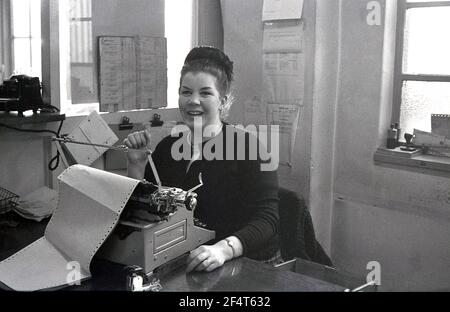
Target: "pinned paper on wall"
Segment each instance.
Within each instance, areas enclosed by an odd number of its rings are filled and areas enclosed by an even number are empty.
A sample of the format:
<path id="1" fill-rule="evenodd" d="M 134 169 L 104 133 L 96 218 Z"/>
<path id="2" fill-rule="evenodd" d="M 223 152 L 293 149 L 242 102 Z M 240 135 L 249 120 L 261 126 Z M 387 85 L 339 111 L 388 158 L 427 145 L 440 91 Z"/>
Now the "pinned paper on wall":
<path id="1" fill-rule="evenodd" d="M 272 53 L 281 52 L 285 53 L 289 52 L 293 52 L 297 53 L 302 52 L 303 48 L 303 37 L 304 33 L 303 28 L 303 22 L 299 20 L 291 20 L 287 21 L 271 22 L 264 23 L 263 38 L 263 53 Z"/>
<path id="2" fill-rule="evenodd" d="M 252 96 L 254 97 L 248 99 L 244 101 L 244 110 L 245 108 L 244 123 L 247 125 L 254 124 L 252 125 L 264 124 L 266 123 L 266 119 L 265 115 L 266 111 L 266 108 L 262 100 L 261 96 L 257 95 Z"/>
<path id="3" fill-rule="evenodd" d="M 279 125 L 280 151 L 280 162 L 290 164 L 292 163 L 292 156 L 295 144 L 295 141 L 299 118 L 302 107 L 294 104 L 277 104 L 273 103 L 268 105 L 267 112 L 267 118 L 270 125 Z"/>
<path id="4" fill-rule="evenodd" d="M 263 69 L 264 79 L 264 100 L 269 104 L 275 104 L 279 103 L 296 105 L 300 106 L 303 105 L 304 85 L 304 54 L 300 53 L 267 53 L 263 55 L 264 71 Z"/>
<path id="5" fill-rule="evenodd" d="M 277 20 L 294 19 L 300 19 L 302 16 L 303 4 L 304 0 L 264 0 L 263 7 L 262 20 L 265 21 Z"/>
<path id="6" fill-rule="evenodd" d="M 296 125 L 294 124 L 297 118 L 297 115 L 301 108 L 297 105 L 289 104 L 278 104 L 272 103 L 268 105 L 268 118 L 269 124 L 279 125 L 280 133 L 285 133 L 290 134 Z"/>
<path id="7" fill-rule="evenodd" d="M 280 163 L 290 165 L 292 162 L 293 153 L 295 145 L 296 132 L 298 127 L 299 115 L 303 106 L 305 68 L 304 65 L 304 54 L 300 53 L 264 53 L 263 58 L 264 93 L 263 95 L 264 103 L 267 108 L 267 122 L 271 125 L 278 125 L 280 128 Z"/>
<path id="8" fill-rule="evenodd" d="M 100 110 L 106 112 L 113 112 L 126 110 L 152 108 L 165 107 L 167 102 L 167 54 L 166 39 L 162 37 L 118 37 L 104 36 L 99 38 L 100 76 Z"/>

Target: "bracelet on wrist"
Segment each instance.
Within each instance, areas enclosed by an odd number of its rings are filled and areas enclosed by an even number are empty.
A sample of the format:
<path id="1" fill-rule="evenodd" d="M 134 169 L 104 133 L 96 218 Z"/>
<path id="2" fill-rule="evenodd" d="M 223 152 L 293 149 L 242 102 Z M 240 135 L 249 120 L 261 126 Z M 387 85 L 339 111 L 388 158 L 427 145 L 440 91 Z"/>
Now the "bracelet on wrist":
<path id="1" fill-rule="evenodd" d="M 230 239 L 226 238 L 225 241 L 226 241 L 228 246 L 232 249 L 232 259 L 235 258 L 235 248 L 234 244 Z"/>

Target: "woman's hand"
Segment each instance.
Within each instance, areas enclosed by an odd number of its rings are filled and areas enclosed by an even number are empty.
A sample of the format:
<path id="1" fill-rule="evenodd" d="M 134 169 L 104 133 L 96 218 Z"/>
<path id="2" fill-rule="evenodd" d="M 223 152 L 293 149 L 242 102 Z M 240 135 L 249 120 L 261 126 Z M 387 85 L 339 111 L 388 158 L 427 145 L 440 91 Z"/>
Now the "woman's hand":
<path id="1" fill-rule="evenodd" d="M 147 128 L 146 130 L 134 132 L 128 135 L 126 139 L 124 139 L 123 144 L 130 148 L 127 153 L 128 164 L 127 165 L 127 176 L 141 181 L 144 177 L 146 164 L 147 164 L 148 158 L 147 150 L 149 149 L 150 143 L 150 132 Z"/>
<path id="2" fill-rule="evenodd" d="M 132 149 L 127 152 L 127 156 L 129 164 L 132 164 L 144 166 L 147 162 L 148 159 L 147 154 L 147 150 L 149 149 L 151 137 L 150 132 L 148 129 L 141 131 L 137 131 L 130 134 L 124 139 L 123 144 Z"/>
<path id="3" fill-rule="evenodd" d="M 205 271 L 210 272 L 219 267 L 223 265 L 225 262 L 237 257 L 240 257 L 243 253 L 243 246 L 240 240 L 235 236 L 231 236 L 212 245 L 203 245 L 192 251 L 191 251 L 189 256 L 187 260 L 188 265 L 186 271 L 190 272 L 194 270 L 197 271 Z M 232 248 L 227 241 L 230 241 L 234 247 Z"/>
<path id="4" fill-rule="evenodd" d="M 191 251 L 189 256 L 187 260 L 188 265 L 186 271 L 190 272 L 194 270 L 197 271 L 203 271 L 210 272 L 219 267 L 223 265 L 227 259 L 227 255 L 228 251 L 220 244 L 210 245 L 212 246 L 203 245 L 192 251 Z"/>

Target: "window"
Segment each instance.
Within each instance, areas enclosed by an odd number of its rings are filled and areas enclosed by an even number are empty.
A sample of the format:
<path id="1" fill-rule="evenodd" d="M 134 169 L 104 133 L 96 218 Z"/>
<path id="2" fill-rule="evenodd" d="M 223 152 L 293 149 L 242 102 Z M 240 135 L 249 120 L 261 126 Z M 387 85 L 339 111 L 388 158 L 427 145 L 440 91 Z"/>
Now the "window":
<path id="1" fill-rule="evenodd" d="M 24 74 L 32 76 L 42 77 L 41 70 L 41 21 L 40 0 L 10 0 L 10 19 L 11 23 L 10 28 L 10 43 L 11 67 L 10 74 Z"/>
<path id="2" fill-rule="evenodd" d="M 70 68 L 71 88 L 70 92 L 72 104 L 91 103 L 98 102 L 97 92 L 95 90 L 96 86 L 94 81 L 95 75 L 94 69 L 93 54 L 92 21 L 92 0 L 69 0 L 69 12 L 68 12 L 70 35 Z"/>
<path id="3" fill-rule="evenodd" d="M 400 122 L 401 132 L 413 133 L 414 128 L 426 131 L 431 131 L 431 114 L 450 114 L 450 43 L 448 39 L 450 31 L 450 1 L 434 1 L 400 0 L 398 18 L 398 35 L 396 51 L 396 83 L 394 91 L 394 101 L 392 122 Z"/>
<path id="4" fill-rule="evenodd" d="M 167 75 L 168 81 L 167 107 L 178 107 L 178 92 L 180 73 L 185 58 L 187 54 L 193 46 L 196 40 L 194 26 L 196 23 L 196 18 L 194 15 L 196 2 L 193 0 L 185 0 L 181 1 L 165 0 L 165 36 L 167 39 L 167 63 L 168 71 Z"/>
<path id="5" fill-rule="evenodd" d="M 1 63 L 6 78 L 13 73 L 39 76 L 48 89 L 42 92 L 47 92 L 53 105 L 61 108 L 61 112 L 68 115 L 77 114 L 84 114 L 93 110 L 98 110 L 98 88 L 95 43 L 97 39 L 93 36 L 95 24 L 94 18 L 98 15 L 107 16 L 106 13 L 94 11 L 100 7 L 106 11 L 112 8 L 104 8 L 90 0 L 1 0 L 1 34 L 0 38 L 2 42 L 0 49 Z M 165 15 L 159 18 L 165 21 L 164 30 L 164 35 L 167 39 L 168 71 L 168 107 L 178 107 L 178 89 L 180 69 L 187 53 L 196 41 L 196 0 L 187 0 L 179 1 L 167 0 L 163 2 Z M 142 6 L 155 5 L 159 9 L 163 9 L 158 2 L 151 4 L 139 2 Z M 118 32 L 123 35 L 123 31 L 119 25 Z M 148 21 L 144 21 L 142 25 L 149 25 Z M 102 27 L 101 21 L 96 27 Z"/>

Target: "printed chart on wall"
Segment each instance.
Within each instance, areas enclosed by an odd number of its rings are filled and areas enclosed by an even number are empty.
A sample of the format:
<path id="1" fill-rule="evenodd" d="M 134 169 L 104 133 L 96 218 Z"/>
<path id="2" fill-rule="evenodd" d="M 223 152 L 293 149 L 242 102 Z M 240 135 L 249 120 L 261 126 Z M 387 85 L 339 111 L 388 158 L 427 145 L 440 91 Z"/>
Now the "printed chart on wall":
<path id="1" fill-rule="evenodd" d="M 290 52 L 279 52 L 282 48 L 276 52 L 264 53 L 263 58 L 264 92 L 263 96 L 267 109 L 267 122 L 272 125 L 278 125 L 280 132 L 280 162 L 283 163 L 291 164 L 292 153 L 293 153 L 298 120 L 303 106 L 304 84 L 304 55 L 301 51 L 301 40 L 297 51 L 293 51 L 294 49 L 291 43 L 287 49 Z M 283 38 L 278 41 L 280 46 L 284 43 L 290 41 Z M 300 38 L 300 33 L 295 34 L 291 35 Z M 302 29 L 298 28 L 299 32 Z"/>
<path id="2" fill-rule="evenodd" d="M 167 100 L 167 50 L 166 39 L 161 37 L 114 37 L 105 36 L 99 37 L 100 89 L 100 109 L 104 112 L 113 112 L 125 110 L 165 107 Z"/>
<path id="3" fill-rule="evenodd" d="M 263 28 L 263 101 L 267 109 L 267 124 L 279 126 L 280 144 L 280 164 L 291 164 L 299 118 L 303 105 L 305 70 L 303 47 L 304 37 L 304 26 L 301 18 L 303 6 L 303 0 L 291 0 L 283 1 L 283 6 L 279 0 L 264 0 L 262 16 Z"/>

